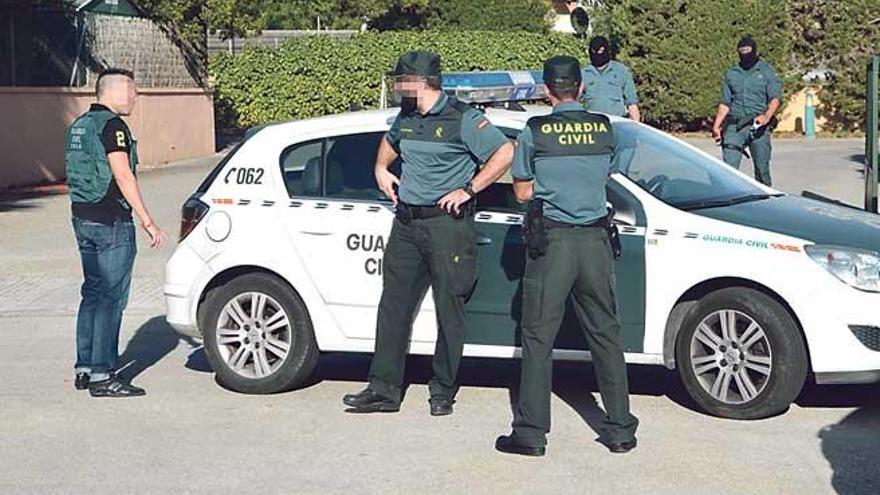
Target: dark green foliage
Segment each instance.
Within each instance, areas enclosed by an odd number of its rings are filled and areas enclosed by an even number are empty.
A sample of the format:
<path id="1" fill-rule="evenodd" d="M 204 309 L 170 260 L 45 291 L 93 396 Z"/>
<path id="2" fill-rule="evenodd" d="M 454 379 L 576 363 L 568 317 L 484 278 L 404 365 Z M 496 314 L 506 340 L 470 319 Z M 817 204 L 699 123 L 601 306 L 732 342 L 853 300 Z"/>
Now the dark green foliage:
<path id="1" fill-rule="evenodd" d="M 329 37 L 309 37 L 293 41 L 278 49 L 254 49 L 234 57 L 221 55 L 211 61 L 210 72 L 214 79 L 218 106 L 218 126 L 247 127 L 271 121 L 305 118 L 346 111 L 354 104 L 366 109 L 378 107 L 383 74 L 392 68 L 398 56 L 405 51 L 416 49 L 433 50 L 442 57 L 444 71 L 519 69 L 540 69 L 544 60 L 553 55 L 568 54 L 584 58 L 583 43 L 570 35 L 465 31 L 453 32 L 401 32 L 367 33 L 356 36 L 350 41 L 338 41 Z"/>
<path id="2" fill-rule="evenodd" d="M 548 17 L 551 7 L 549 0 L 397 0 L 388 2 L 377 0 L 260 0 L 267 15 L 266 29 L 314 29 L 320 16 L 322 26 L 338 29 L 358 29 L 364 22 L 372 29 L 383 30 L 416 29 L 448 29 L 465 30 L 546 32 L 550 26 Z"/>
<path id="3" fill-rule="evenodd" d="M 850 132 L 862 130 L 865 114 L 866 65 L 870 56 L 880 54 L 880 0 L 788 0 L 792 19 L 793 59 L 799 73 L 803 74 L 812 69 L 827 69 L 833 72 L 833 76 L 821 93 L 821 104 L 818 115 L 827 118 L 837 132 Z"/>
<path id="4" fill-rule="evenodd" d="M 743 35 L 750 34 L 756 39 L 763 59 L 773 65 L 786 84 L 786 93 L 790 92 L 794 80 L 789 73 L 790 40 L 785 0 L 741 0 L 737 2 L 725 2 L 689 0 L 622 0 L 612 4 L 598 22 L 598 32 L 609 36 L 618 51 L 617 59 L 629 65 L 635 77 L 645 120 L 666 129 L 697 129 L 703 127 L 707 119 L 713 117 L 719 101 L 721 82 L 726 69 L 737 61 L 736 44 Z"/>
<path id="5" fill-rule="evenodd" d="M 546 32 L 550 25 L 548 15 L 551 9 L 551 3 L 546 0 L 484 0 L 480 1 L 466 0 L 431 0 L 430 5 L 430 14 L 427 20 L 428 28 L 494 31 L 515 31 Z"/>

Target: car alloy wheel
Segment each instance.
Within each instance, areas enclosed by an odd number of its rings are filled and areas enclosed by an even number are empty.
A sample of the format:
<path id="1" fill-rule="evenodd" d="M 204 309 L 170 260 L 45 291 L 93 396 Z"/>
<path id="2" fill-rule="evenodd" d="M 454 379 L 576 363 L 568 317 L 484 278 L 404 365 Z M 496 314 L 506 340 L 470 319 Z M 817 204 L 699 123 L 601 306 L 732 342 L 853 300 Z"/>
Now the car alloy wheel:
<path id="1" fill-rule="evenodd" d="M 753 400 L 766 388 L 773 370 L 772 359 L 772 351 L 769 340 L 763 328 L 750 316 L 737 310 L 723 309 L 709 314 L 699 324 L 691 339 L 690 346 L 690 362 L 693 372 L 702 388 L 715 399 L 726 404 L 742 404 Z"/>
<path id="2" fill-rule="evenodd" d="M 265 378 L 278 370 L 290 354 L 292 335 L 290 320 L 283 308 L 275 299 L 263 293 L 257 292 L 246 292 L 233 297 L 223 308 L 217 321 L 215 337 L 219 354 L 226 366 L 238 375 L 248 378 Z"/>

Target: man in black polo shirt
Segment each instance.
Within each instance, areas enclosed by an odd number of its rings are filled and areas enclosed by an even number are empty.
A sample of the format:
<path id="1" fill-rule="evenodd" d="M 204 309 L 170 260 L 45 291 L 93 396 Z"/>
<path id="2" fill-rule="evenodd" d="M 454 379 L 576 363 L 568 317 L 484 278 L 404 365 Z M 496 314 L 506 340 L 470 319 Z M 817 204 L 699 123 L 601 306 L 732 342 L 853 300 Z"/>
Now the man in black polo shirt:
<path id="1" fill-rule="evenodd" d="M 369 386 L 360 393 L 345 396 L 344 403 L 360 412 L 393 412 L 399 410 L 405 363 L 414 316 L 428 286 L 432 286 L 438 330 L 433 366 L 434 375 L 430 382 L 430 413 L 435 416 L 450 415 L 457 387 L 457 373 L 464 345 L 464 305 L 476 283 L 477 239 L 473 216 L 472 197 L 499 179 L 512 163 L 513 146 L 480 112 L 441 92 L 440 58 L 429 52 L 409 52 L 401 56 L 393 73 L 395 93 L 401 96 L 401 111 L 379 148 L 375 170 L 378 186 L 396 205 L 397 211 L 383 261 L 383 292 L 378 310 L 375 351 L 369 375 Z M 403 160 L 402 175 L 399 180 L 388 169 L 399 157 Z M 480 171 L 476 160 L 484 164 Z"/>
<path id="2" fill-rule="evenodd" d="M 67 131 L 65 162 L 72 207 L 72 223 L 81 256 L 84 278 L 81 292 L 82 298 L 77 317 L 77 361 L 75 365 L 75 387 L 80 390 L 88 388 L 93 397 L 124 397 L 144 395 L 144 390 L 124 382 L 113 373 L 118 357 L 118 340 L 123 310 L 127 303 L 134 259 L 136 254 L 135 231 L 131 214 L 133 209 L 150 238 L 151 247 L 160 248 L 167 236 L 153 221 L 143 202 L 136 177 L 137 157 L 137 143 L 126 124 L 120 117 L 129 115 L 136 101 L 137 91 L 132 72 L 119 69 L 108 69 L 99 76 L 96 86 L 97 102 L 84 114 L 75 120 Z"/>

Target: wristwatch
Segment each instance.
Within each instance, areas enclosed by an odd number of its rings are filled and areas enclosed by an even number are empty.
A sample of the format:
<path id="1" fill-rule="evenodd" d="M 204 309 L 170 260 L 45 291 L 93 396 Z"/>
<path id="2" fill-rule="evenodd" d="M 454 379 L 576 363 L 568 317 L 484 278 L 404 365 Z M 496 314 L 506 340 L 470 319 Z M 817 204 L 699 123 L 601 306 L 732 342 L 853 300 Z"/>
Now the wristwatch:
<path id="1" fill-rule="evenodd" d="M 468 182 L 464 189 L 464 190 L 471 198 L 475 198 L 476 192 L 474 191 L 472 182 Z"/>

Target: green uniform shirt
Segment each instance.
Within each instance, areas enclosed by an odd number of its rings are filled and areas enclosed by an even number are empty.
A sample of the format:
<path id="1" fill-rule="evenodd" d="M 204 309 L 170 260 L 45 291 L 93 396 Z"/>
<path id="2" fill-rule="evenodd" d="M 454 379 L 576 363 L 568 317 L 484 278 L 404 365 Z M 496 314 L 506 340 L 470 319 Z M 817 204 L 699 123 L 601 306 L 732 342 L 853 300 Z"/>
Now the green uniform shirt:
<path id="1" fill-rule="evenodd" d="M 634 80 L 630 71 L 624 64 L 611 60 L 603 71 L 591 65 L 586 67 L 583 71 L 584 94 L 583 99 L 587 110 L 617 116 L 625 116 L 627 112 L 627 107 L 638 103 L 638 99 Z"/>
<path id="2" fill-rule="evenodd" d="M 760 114 L 765 112 L 770 101 L 775 98 L 782 101 L 783 95 L 781 82 L 772 66 L 763 61 L 758 61 L 751 69 L 745 70 L 737 64 L 728 69 L 725 75 L 721 90 L 721 103 L 729 107 L 731 118 L 737 121 L 749 120 Z"/>
<path id="3" fill-rule="evenodd" d="M 444 94 L 425 116 L 417 112 L 407 115 L 399 114 L 386 136 L 387 141 L 400 155 L 403 163 L 399 192 L 399 199 L 406 204 L 424 206 L 433 205 L 447 193 L 466 186 L 476 173 L 477 161 L 485 162 L 507 141 L 504 135 L 488 121 L 482 113 Z"/>
<path id="4" fill-rule="evenodd" d="M 606 116 L 585 111 L 579 102 L 566 102 L 557 106 L 549 116 L 531 118 L 518 139 L 511 173 L 514 178 L 521 180 L 534 180 L 534 197 L 544 201 L 544 216 L 552 220 L 572 224 L 585 224 L 590 223 L 606 215 L 606 184 L 610 170 L 616 142 L 612 125 Z"/>

